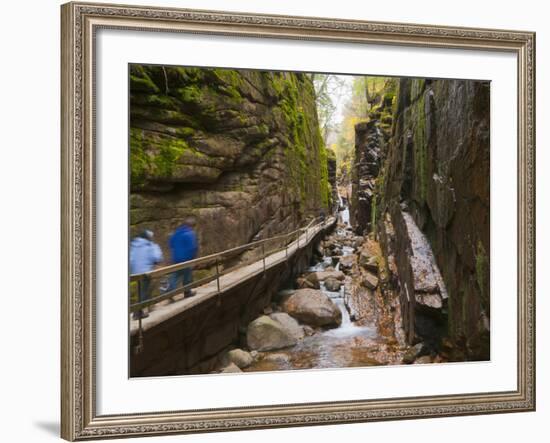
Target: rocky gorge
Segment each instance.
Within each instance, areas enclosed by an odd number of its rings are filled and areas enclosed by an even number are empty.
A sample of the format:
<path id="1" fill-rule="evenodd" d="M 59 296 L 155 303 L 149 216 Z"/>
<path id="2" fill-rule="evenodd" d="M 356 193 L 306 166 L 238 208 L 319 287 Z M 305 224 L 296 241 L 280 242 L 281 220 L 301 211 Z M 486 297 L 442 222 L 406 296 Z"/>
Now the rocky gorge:
<path id="1" fill-rule="evenodd" d="M 296 230 L 309 221 L 337 220 L 322 228 L 301 258 L 271 274 L 264 272 L 225 301 L 221 296 L 202 309 L 207 317 L 228 327 L 201 338 L 193 337 L 191 325 L 203 322 L 187 313 L 186 348 L 193 358 L 177 358 L 169 373 L 231 373 L 260 371 L 477 361 L 490 359 L 490 294 L 489 83 L 480 81 L 378 77 L 378 86 L 357 82 L 353 93 L 367 97 L 352 121 L 352 155 L 344 156 L 330 147 L 330 137 L 322 134 L 317 90 L 313 74 L 135 65 L 130 69 L 130 155 L 131 165 L 130 234 L 151 229 L 167 257 L 169 234 L 189 215 L 196 216 L 201 257 Z M 257 260 L 253 250 L 244 252 L 236 261 Z M 181 338 L 184 334 L 173 325 L 171 334 Z"/>
<path id="2" fill-rule="evenodd" d="M 131 166 L 130 233 L 135 235 L 145 228 L 152 229 L 167 257 L 167 238 L 186 216 L 194 216 L 201 221 L 197 227 L 202 256 L 293 230 L 301 226 L 308 216 L 317 216 L 321 210 L 328 212 L 332 204 L 335 175 L 334 158 L 325 147 L 319 132 L 313 83 L 307 74 L 241 70 L 132 65 L 130 69 L 130 162 Z"/>
<path id="3" fill-rule="evenodd" d="M 425 342 L 433 352 L 443 352 L 452 360 L 485 360 L 489 358 L 490 313 L 489 292 L 489 111 L 489 83 L 457 80 L 402 79 L 389 81 L 380 105 L 371 111 L 368 123 L 356 126 L 355 174 L 361 178 L 353 182 L 352 213 L 356 214 L 358 232 L 370 234 L 379 241 L 392 285 L 400 294 L 404 332 L 409 343 Z"/>

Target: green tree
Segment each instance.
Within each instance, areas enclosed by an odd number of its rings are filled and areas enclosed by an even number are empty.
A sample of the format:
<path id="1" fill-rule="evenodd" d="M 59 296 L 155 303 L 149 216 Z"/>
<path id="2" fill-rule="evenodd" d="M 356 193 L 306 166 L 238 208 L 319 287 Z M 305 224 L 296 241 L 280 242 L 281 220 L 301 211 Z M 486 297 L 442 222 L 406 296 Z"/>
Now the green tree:
<path id="1" fill-rule="evenodd" d="M 337 116 L 338 104 L 345 92 L 345 80 L 340 76 L 336 75 L 312 74 L 312 79 L 314 84 L 316 96 L 316 100 L 319 122 L 323 139 L 328 147 L 329 138 L 337 129 L 338 123 L 336 120 Z"/>

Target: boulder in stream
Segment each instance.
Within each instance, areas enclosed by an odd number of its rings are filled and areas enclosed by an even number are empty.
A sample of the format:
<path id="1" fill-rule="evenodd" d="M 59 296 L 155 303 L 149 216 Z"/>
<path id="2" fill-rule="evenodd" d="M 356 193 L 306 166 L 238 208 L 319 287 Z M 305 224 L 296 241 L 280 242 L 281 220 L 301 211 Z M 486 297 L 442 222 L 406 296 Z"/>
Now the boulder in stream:
<path id="1" fill-rule="evenodd" d="M 265 315 L 256 319 L 249 324 L 246 335 L 248 347 L 253 350 L 264 351 L 286 348 L 287 347 L 293 346 L 297 343 L 297 339 L 279 322 Z"/>
<path id="2" fill-rule="evenodd" d="M 296 320 L 285 312 L 278 312 L 270 315 L 270 318 L 276 321 L 282 325 L 289 334 L 298 340 L 302 339 L 305 335 L 304 329 L 299 324 Z"/>
<path id="3" fill-rule="evenodd" d="M 355 261 L 355 255 L 345 255 L 340 258 L 339 265 L 340 269 L 344 272 L 349 272 L 352 268 Z"/>
<path id="4" fill-rule="evenodd" d="M 319 281 L 323 281 L 330 277 L 333 277 L 341 281 L 345 279 L 345 275 L 343 272 L 339 271 L 320 271 L 316 273 L 319 280 Z"/>
<path id="5" fill-rule="evenodd" d="M 307 324 L 315 326 L 339 326 L 342 321 L 342 315 L 337 305 L 325 294 L 319 290 L 307 289 L 302 289 L 297 291 L 286 300 L 282 305 L 282 309 L 290 315 L 300 321 Z"/>
<path id="6" fill-rule="evenodd" d="M 425 356 L 418 357 L 414 362 L 414 364 L 428 364 L 433 362 L 432 359 L 432 357 L 428 355 L 423 355 Z"/>
<path id="7" fill-rule="evenodd" d="M 306 277 L 298 277 L 296 280 L 296 285 L 297 289 L 305 289 L 303 288 L 317 289 L 313 283 L 305 278 Z"/>
<path id="8" fill-rule="evenodd" d="M 252 364 L 254 360 L 253 356 L 248 352 L 237 348 L 227 352 L 222 359 L 222 362 L 227 366 L 230 364 L 235 364 L 239 369 L 245 368 Z"/>
<path id="9" fill-rule="evenodd" d="M 220 372 L 223 373 L 238 373 L 242 372 L 240 368 L 234 363 L 229 363 L 229 364 L 223 367 Z"/>
<path id="10" fill-rule="evenodd" d="M 320 282 L 318 277 L 316 273 L 314 272 L 312 272 L 305 276 L 305 278 L 312 286 L 312 288 L 316 289 L 320 289 Z"/>
<path id="11" fill-rule="evenodd" d="M 333 277 L 330 277 L 326 279 L 325 278 L 324 283 L 325 287 L 328 291 L 335 292 L 340 291 L 341 285 L 342 287 L 342 282 Z"/>
<path id="12" fill-rule="evenodd" d="M 369 272 L 366 272 L 363 279 L 362 284 L 367 288 L 373 290 L 378 286 L 379 281 L 377 276 Z"/>
<path id="13" fill-rule="evenodd" d="M 402 363 L 407 364 L 411 364 L 419 357 L 423 350 L 424 346 L 425 345 L 421 342 L 412 347 L 407 350 L 402 359 Z"/>

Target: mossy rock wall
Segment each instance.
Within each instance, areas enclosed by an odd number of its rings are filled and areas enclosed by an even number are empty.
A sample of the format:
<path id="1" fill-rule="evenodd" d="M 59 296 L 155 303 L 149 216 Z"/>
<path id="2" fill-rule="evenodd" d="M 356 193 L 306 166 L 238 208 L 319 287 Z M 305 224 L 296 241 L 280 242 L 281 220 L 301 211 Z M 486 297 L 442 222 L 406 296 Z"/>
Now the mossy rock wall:
<path id="1" fill-rule="evenodd" d="M 391 141 L 388 146 L 380 195 L 384 200 L 378 202 L 377 212 L 384 212 L 393 204 L 398 204 L 413 216 L 416 223 L 428 238 L 445 282 L 448 294 L 447 317 L 447 333 L 460 357 L 474 359 L 489 359 L 489 328 L 490 310 L 489 287 L 490 215 L 489 208 L 490 198 L 489 179 L 490 133 L 489 107 L 490 87 L 488 82 L 452 80 L 401 79 L 397 90 Z"/>
<path id="2" fill-rule="evenodd" d="M 327 167 L 327 153 L 320 135 L 312 81 L 306 74 L 280 73 L 245 70 L 213 69 L 130 65 L 130 179 L 131 187 L 130 214 L 131 236 L 145 228 L 152 229 L 167 257 L 167 238 L 188 214 L 197 216 L 201 256 L 292 230 L 303 224 L 308 215 L 315 216 L 331 205 L 332 194 Z"/>
<path id="3" fill-rule="evenodd" d="M 353 161 L 351 172 L 351 200 L 350 221 L 357 234 L 366 234 L 375 230 L 378 213 L 379 201 L 383 201 L 383 196 L 381 190 L 381 185 L 384 175 L 384 160 L 386 155 L 388 142 L 391 136 L 391 131 L 393 122 L 394 102 L 397 86 L 397 80 L 388 78 L 374 99 L 376 103 L 370 110 L 365 120 L 355 125 L 355 145 Z"/>

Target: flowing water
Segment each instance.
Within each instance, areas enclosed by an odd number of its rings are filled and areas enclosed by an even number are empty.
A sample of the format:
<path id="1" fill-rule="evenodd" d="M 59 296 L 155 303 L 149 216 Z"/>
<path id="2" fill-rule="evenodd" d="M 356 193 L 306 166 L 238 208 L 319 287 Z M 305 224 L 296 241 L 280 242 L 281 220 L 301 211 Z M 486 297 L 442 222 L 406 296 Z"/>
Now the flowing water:
<path id="1" fill-rule="evenodd" d="M 349 206 L 345 206 L 343 210 L 339 211 L 339 217 L 341 221 L 344 225 L 349 226 L 350 224 Z M 343 202 L 342 197 L 338 194 L 340 208 L 341 207 L 343 206 Z"/>
<path id="2" fill-rule="evenodd" d="M 244 371 L 260 371 L 302 369 L 356 367 L 377 365 L 381 364 L 372 357 L 372 349 L 378 345 L 379 339 L 375 325 L 358 325 L 353 322 L 345 303 L 346 284 L 342 285 L 340 291 L 336 292 L 328 291 L 321 281 L 321 291 L 328 295 L 341 311 L 343 321 L 339 327 L 316 332 L 312 335 L 305 337 L 294 347 L 276 351 L 265 352 L 263 358 Z M 332 258 L 324 256 L 322 260 L 307 270 L 311 272 L 321 271 L 332 264 Z M 339 214 L 343 221 L 349 222 L 349 212 L 347 207 Z M 348 255 L 354 252 L 353 247 L 343 246 L 343 255 Z M 343 235 L 345 230 L 338 232 Z"/>

